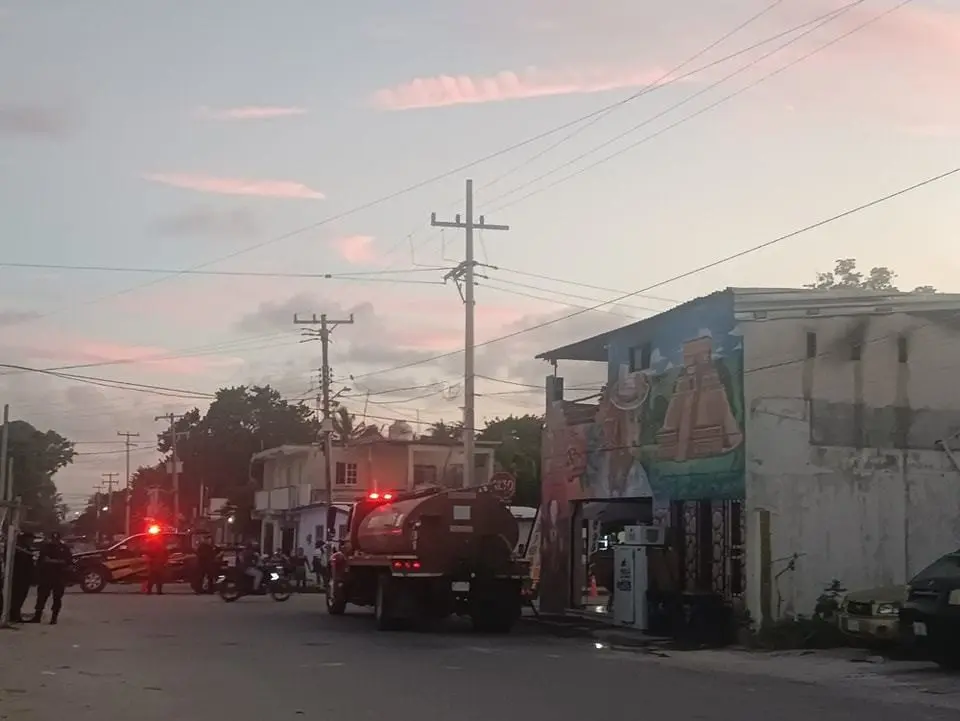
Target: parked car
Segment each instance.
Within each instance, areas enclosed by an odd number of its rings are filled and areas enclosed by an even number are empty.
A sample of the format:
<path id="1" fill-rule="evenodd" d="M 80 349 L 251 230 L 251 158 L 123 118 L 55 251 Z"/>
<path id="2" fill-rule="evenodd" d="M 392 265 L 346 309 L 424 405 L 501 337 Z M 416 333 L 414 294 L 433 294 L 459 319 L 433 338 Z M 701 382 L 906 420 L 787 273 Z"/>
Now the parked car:
<path id="1" fill-rule="evenodd" d="M 907 596 L 907 585 L 881 587 L 848 593 L 843 600 L 837 615 L 839 629 L 846 635 L 868 644 L 883 644 L 894 643 L 899 640 L 899 612 Z"/>
<path id="2" fill-rule="evenodd" d="M 899 616 L 902 637 L 906 643 L 945 668 L 960 669 L 960 550 L 940 557 L 909 581 L 907 597 Z"/>
<path id="3" fill-rule="evenodd" d="M 73 581 L 80 584 L 81 590 L 87 593 L 100 593 L 108 583 L 141 583 L 147 578 L 147 564 L 144 554 L 147 541 L 156 542 L 157 534 L 142 533 L 133 535 L 106 549 L 75 553 Z M 169 554 L 167 579 L 170 583 L 189 582 L 195 585 L 197 581 L 196 555 L 193 546 L 191 533 L 162 532 L 158 539 L 166 544 Z"/>

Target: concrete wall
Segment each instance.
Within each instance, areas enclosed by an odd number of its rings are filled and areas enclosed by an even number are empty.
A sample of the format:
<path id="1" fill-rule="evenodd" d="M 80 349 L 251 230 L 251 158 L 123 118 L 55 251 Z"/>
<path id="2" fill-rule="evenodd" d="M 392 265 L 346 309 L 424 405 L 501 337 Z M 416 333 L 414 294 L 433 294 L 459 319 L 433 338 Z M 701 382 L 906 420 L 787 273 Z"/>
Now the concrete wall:
<path id="1" fill-rule="evenodd" d="M 953 365 L 960 356 L 960 328 L 952 315 L 932 316 L 900 313 L 838 317 L 777 317 L 772 312 L 766 320 L 740 322 L 744 348 L 747 463 L 747 602 L 754 620 L 792 613 L 810 614 L 821 591 L 835 578 L 850 591 L 904 582 L 936 557 L 960 546 L 960 475 L 936 442 L 960 430 L 960 388 Z M 808 332 L 817 333 L 814 357 L 808 358 Z M 796 552 L 796 569 L 774 578 Z M 859 361 L 851 347 L 860 346 Z"/>

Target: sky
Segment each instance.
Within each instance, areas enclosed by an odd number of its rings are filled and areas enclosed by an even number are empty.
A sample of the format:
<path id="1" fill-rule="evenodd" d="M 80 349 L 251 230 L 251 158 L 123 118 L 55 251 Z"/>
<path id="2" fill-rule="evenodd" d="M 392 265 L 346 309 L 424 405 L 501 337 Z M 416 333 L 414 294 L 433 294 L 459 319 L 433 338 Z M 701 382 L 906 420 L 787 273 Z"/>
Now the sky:
<path id="1" fill-rule="evenodd" d="M 477 349 L 478 420 L 511 413 L 542 412 L 545 365 L 536 353 L 634 321 L 726 286 L 800 287 L 841 257 L 893 268 L 903 289 L 925 284 L 956 291 L 956 179 L 947 179 L 795 238 L 667 284 L 663 281 L 954 168 L 960 133 L 960 0 L 873 0 L 640 0 L 487 0 L 483 4 L 434 0 L 326 2 L 302 0 L 206 0 L 182 5 L 146 0 L 0 0 L 0 363 L 86 375 L 72 380 L 23 370 L 0 370 L 0 397 L 17 417 L 72 439 L 80 456 L 55 479 L 68 501 L 77 505 L 107 473 L 125 471 L 120 431 L 136 432 L 133 465 L 155 461 L 156 415 L 201 407 L 220 386 L 269 383 L 291 400 L 314 398 L 320 344 L 303 342 L 293 313 L 355 319 L 336 329 L 330 356 L 341 401 L 369 422 L 458 420 L 462 411 L 463 307 L 456 287 L 443 276 L 465 257 L 463 232 L 430 228 L 430 213 L 445 221 L 464 211 L 465 179 L 475 180 L 475 213 L 510 230 L 478 232 L 477 341 L 518 333 Z M 604 368 L 560 366 L 570 385 L 595 389 Z M 530 332 L 526 329 L 585 309 L 594 309 Z"/>

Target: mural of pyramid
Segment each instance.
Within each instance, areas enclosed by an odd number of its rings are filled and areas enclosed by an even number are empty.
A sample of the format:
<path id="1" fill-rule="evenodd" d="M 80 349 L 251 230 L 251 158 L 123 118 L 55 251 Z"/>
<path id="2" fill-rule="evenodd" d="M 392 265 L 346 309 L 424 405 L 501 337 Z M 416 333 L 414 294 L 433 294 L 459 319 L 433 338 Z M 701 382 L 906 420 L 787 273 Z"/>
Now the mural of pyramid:
<path id="1" fill-rule="evenodd" d="M 712 358 L 713 342 L 711 337 L 700 337 L 683 344 L 683 369 L 675 383 L 662 428 L 656 435 L 658 459 L 670 461 L 683 461 L 717 456 L 735 449 L 743 442 L 743 434 L 730 406 L 726 392 Z"/>

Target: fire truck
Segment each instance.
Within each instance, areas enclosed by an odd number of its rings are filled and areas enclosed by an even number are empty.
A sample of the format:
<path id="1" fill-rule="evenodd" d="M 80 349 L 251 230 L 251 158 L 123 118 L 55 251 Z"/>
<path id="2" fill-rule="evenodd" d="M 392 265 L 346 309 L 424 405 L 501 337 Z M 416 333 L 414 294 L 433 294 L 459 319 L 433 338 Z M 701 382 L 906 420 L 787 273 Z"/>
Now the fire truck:
<path id="1" fill-rule="evenodd" d="M 470 617 L 476 631 L 508 632 L 521 614 L 523 584 L 529 573 L 529 562 L 515 553 L 519 532 L 518 525 L 505 501 L 489 488 L 453 489 L 431 487 L 411 492 L 374 492 L 353 505 L 348 518 L 348 535 L 340 549 L 330 558 L 331 580 L 326 599 L 328 613 L 338 615 L 345 613 L 348 604 L 373 607 L 377 626 L 381 630 L 397 629 L 423 619 L 441 619 L 454 614 Z"/>

